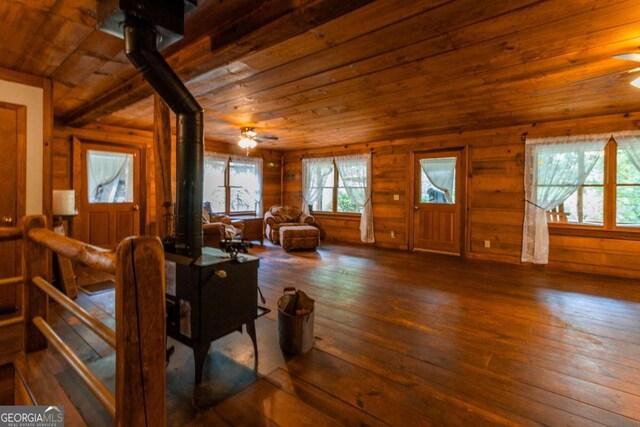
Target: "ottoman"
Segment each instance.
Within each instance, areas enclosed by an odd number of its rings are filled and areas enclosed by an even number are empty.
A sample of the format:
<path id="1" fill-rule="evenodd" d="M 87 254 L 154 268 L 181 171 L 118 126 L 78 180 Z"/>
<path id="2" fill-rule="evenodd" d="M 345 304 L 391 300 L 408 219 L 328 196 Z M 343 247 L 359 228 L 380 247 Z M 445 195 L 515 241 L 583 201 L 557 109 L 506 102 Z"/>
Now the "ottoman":
<path id="1" fill-rule="evenodd" d="M 306 225 L 298 226 L 284 226 L 280 227 L 279 232 L 280 243 L 285 251 L 289 251 L 293 249 L 316 249 L 320 242 L 320 231 L 315 227 Z"/>

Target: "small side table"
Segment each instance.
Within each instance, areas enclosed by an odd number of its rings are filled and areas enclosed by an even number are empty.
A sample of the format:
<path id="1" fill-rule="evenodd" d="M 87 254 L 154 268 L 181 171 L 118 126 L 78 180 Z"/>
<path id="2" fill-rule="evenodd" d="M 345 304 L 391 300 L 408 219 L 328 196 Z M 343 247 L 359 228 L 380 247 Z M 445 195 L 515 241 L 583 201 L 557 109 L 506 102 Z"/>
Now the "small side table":
<path id="1" fill-rule="evenodd" d="M 248 241 L 259 241 L 262 246 L 264 241 L 264 236 L 263 217 L 234 217 L 233 220 L 242 220 L 244 223 L 244 227 L 242 233 L 242 237 Z"/>

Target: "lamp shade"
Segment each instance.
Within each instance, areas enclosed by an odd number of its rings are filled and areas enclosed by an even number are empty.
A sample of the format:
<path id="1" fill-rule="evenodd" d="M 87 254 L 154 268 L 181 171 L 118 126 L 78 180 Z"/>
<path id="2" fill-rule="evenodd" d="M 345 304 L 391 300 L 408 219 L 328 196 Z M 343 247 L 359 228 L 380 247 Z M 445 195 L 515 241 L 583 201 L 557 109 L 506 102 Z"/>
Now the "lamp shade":
<path id="1" fill-rule="evenodd" d="M 240 147 L 245 148 L 255 148 L 257 145 L 257 141 L 255 140 L 256 139 L 244 137 L 240 139 L 239 143 L 238 143 Z"/>
<path id="2" fill-rule="evenodd" d="M 53 190 L 53 201 L 52 212 L 54 216 L 68 216 L 77 215 L 78 213 L 75 207 L 75 190 Z"/>

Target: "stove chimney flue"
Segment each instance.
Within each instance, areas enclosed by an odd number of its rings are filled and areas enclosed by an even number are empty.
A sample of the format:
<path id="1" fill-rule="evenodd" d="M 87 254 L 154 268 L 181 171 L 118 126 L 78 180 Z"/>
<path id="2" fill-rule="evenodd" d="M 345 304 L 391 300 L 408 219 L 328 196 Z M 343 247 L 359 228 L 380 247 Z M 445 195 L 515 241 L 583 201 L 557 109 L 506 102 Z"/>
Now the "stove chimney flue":
<path id="1" fill-rule="evenodd" d="M 177 253 L 195 258 L 201 255 L 202 242 L 203 154 L 203 110 L 192 95 L 166 62 L 156 47 L 158 36 L 152 27 L 136 17 L 128 17 L 124 27 L 125 51 L 128 58 L 176 115 L 176 189 L 175 248 Z"/>
<path id="2" fill-rule="evenodd" d="M 119 24 L 125 41 L 125 52 L 127 57 L 176 115 L 176 160 L 177 164 L 176 189 L 175 248 L 176 253 L 194 258 L 200 257 L 202 246 L 203 151 L 203 110 L 196 100 L 158 51 L 158 45 L 162 40 L 162 32 L 157 29 L 157 24 L 136 14 L 125 11 L 123 21 Z"/>

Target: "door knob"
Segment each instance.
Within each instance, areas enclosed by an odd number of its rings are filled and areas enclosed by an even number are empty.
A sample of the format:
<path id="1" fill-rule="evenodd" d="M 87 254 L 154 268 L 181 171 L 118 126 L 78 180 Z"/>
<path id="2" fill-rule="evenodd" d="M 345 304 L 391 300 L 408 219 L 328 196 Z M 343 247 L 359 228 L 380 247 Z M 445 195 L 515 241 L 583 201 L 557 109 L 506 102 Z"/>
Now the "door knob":
<path id="1" fill-rule="evenodd" d="M 414 211 L 417 211 L 421 208 L 417 205 L 414 206 Z"/>
<path id="2" fill-rule="evenodd" d="M 2 219 L 1 217 L 0 222 L 4 225 L 13 225 L 13 218 L 8 216 L 2 216 Z"/>
<path id="3" fill-rule="evenodd" d="M 139 206 L 138 204 L 134 204 L 132 207 L 132 210 L 135 211 L 139 211 Z"/>

